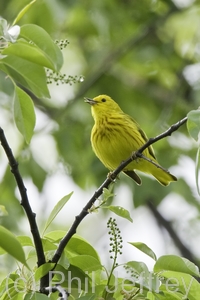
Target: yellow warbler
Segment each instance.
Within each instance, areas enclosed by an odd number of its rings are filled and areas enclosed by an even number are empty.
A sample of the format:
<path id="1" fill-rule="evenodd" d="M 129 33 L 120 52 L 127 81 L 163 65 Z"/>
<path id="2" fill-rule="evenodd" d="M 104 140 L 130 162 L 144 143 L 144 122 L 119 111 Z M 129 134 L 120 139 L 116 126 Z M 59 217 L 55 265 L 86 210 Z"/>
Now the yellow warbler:
<path id="1" fill-rule="evenodd" d="M 136 121 L 128 115 L 124 113 L 116 102 L 110 97 L 106 95 L 100 95 L 92 99 L 86 97 L 84 101 L 91 105 L 91 110 L 95 123 L 91 133 L 91 139 L 92 147 L 96 155 L 105 166 L 111 171 L 117 168 L 120 164 L 123 161 L 131 156 L 132 152 L 138 150 L 148 139 Z M 172 181 L 176 181 L 178 179 L 166 170 L 158 168 L 158 167 L 142 158 L 136 160 L 134 160 L 122 171 L 127 175 L 137 182 L 137 184 L 141 185 L 141 179 L 134 171 L 135 169 L 152 175 L 163 185 L 166 186 Z M 150 146 L 142 152 L 147 158 L 158 164 L 152 146 Z"/>

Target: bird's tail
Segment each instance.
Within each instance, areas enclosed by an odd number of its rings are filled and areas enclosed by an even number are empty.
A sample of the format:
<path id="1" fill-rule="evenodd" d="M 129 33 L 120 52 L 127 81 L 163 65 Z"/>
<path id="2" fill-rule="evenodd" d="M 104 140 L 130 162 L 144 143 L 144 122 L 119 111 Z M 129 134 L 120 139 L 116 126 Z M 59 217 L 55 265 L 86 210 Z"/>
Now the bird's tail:
<path id="1" fill-rule="evenodd" d="M 177 178 L 173 175 L 167 170 L 163 169 L 162 167 L 158 167 L 154 165 L 152 165 L 151 169 L 151 173 L 161 184 L 165 186 L 169 185 L 170 182 L 177 181 Z"/>
<path id="2" fill-rule="evenodd" d="M 138 162 L 139 161 L 133 161 L 128 167 L 131 169 L 125 170 L 123 172 L 134 180 L 139 185 L 141 185 L 141 181 L 140 177 L 136 174 L 135 169 L 136 171 L 138 170 L 145 173 L 150 174 L 155 177 L 157 181 L 161 184 L 165 186 L 169 185 L 170 182 L 177 181 L 177 178 L 173 175 L 167 170 L 160 166 L 156 159 L 153 157 L 150 158 L 151 162 L 144 159 L 142 159 Z"/>

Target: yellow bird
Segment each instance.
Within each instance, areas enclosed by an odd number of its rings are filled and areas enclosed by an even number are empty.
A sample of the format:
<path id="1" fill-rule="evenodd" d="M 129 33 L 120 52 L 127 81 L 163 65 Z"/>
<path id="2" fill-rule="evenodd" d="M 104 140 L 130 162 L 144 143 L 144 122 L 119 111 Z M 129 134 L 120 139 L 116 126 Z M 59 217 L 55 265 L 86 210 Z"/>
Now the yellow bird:
<path id="1" fill-rule="evenodd" d="M 135 120 L 123 112 L 117 103 L 110 97 L 106 95 L 100 95 L 92 99 L 86 97 L 84 101 L 91 105 L 91 111 L 95 122 L 91 134 L 91 141 L 92 147 L 96 155 L 105 166 L 111 171 L 117 168 L 120 164 L 123 161 L 130 157 L 132 153 L 140 148 L 148 140 L 146 135 Z M 137 160 L 134 160 L 122 171 L 130 177 L 139 185 L 141 184 L 141 180 L 134 170 L 138 170 L 154 176 L 160 184 L 167 186 L 172 181 L 177 181 L 177 178 L 171 174 L 166 170 L 158 168 L 158 167 L 142 158 L 138 158 Z M 143 155 L 154 162 L 158 165 L 154 152 L 153 147 L 151 145 L 143 151 Z"/>

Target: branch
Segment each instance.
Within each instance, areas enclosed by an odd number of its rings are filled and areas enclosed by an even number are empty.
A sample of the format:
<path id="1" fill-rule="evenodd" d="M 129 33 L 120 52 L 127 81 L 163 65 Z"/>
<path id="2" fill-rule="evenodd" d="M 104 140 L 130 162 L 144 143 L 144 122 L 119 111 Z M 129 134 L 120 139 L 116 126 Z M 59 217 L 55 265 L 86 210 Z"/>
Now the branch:
<path id="1" fill-rule="evenodd" d="M 71 227 L 67 233 L 61 241 L 51 261 L 57 264 L 59 260 L 64 249 L 71 238 L 76 232 L 77 228 L 81 222 L 89 213 L 90 208 L 91 208 L 97 199 L 102 195 L 104 187 L 108 189 L 109 185 L 113 182 L 121 171 L 130 163 L 134 160 L 142 157 L 142 152 L 151 145 L 159 140 L 160 140 L 168 136 L 169 136 L 187 121 L 187 117 L 186 117 L 174 124 L 167 130 L 154 138 L 149 139 L 144 145 L 135 152 L 126 160 L 120 164 L 118 168 L 111 172 L 107 178 L 99 188 L 97 189 L 92 197 L 86 205 L 82 210 L 79 215 L 76 216 L 74 221 Z"/>
<path id="2" fill-rule="evenodd" d="M 78 227 L 81 222 L 89 213 L 90 208 L 91 208 L 96 200 L 100 197 L 103 192 L 104 187 L 105 188 L 108 188 L 110 184 L 113 180 L 109 176 L 103 183 L 96 191 L 92 197 L 86 205 L 82 210 L 80 214 L 75 217 L 75 220 L 71 227 L 64 238 L 61 241 L 56 252 L 55 253 L 52 259 L 53 264 L 58 262 L 65 247 L 71 238 L 76 232 L 77 227 Z M 118 174 L 120 172 L 119 170 Z"/>
<path id="3" fill-rule="evenodd" d="M 166 220 L 160 213 L 154 205 L 151 200 L 148 200 L 147 203 L 148 208 L 150 209 L 157 221 L 159 225 L 166 229 L 172 239 L 179 250 L 182 256 L 193 262 L 197 265 L 199 266 L 199 262 L 198 261 L 194 256 L 190 250 L 190 249 L 187 248 L 181 240 L 173 228 L 171 222 Z"/>
<path id="4" fill-rule="evenodd" d="M 137 156 L 140 157 L 140 153 L 141 153 L 148 147 L 154 143 L 168 136 L 169 136 L 181 126 L 185 123 L 186 123 L 188 118 L 186 117 L 184 118 L 171 126 L 170 128 L 161 134 L 157 136 L 154 138 L 150 138 L 136 153 Z"/>
<path id="5" fill-rule="evenodd" d="M 11 148 L 10 148 L 5 136 L 3 130 L 0 126 L 0 139 L 2 147 L 3 147 L 9 162 L 11 168 L 11 172 L 12 172 L 15 178 L 21 197 L 21 204 L 23 207 L 25 211 L 30 225 L 30 229 L 32 234 L 36 250 L 36 251 L 38 262 L 37 261 L 38 267 L 46 263 L 44 252 L 41 239 L 37 225 L 36 220 L 36 216 L 34 212 L 32 210 L 28 199 L 27 192 L 26 188 L 24 184 L 18 168 L 18 164 L 13 155 Z M 41 281 L 41 286 L 48 286 L 47 282 L 48 278 L 43 278 L 44 282 Z"/>

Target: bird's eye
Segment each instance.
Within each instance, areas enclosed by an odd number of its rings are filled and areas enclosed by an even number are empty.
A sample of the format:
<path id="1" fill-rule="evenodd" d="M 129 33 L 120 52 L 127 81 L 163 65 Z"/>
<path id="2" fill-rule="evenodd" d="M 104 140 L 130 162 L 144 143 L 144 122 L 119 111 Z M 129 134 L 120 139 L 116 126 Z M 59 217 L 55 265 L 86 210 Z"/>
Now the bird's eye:
<path id="1" fill-rule="evenodd" d="M 104 98 L 103 97 L 101 101 L 103 102 L 106 102 L 106 99 Z"/>

